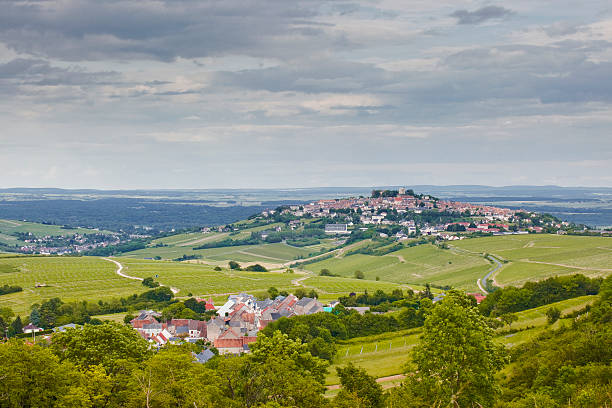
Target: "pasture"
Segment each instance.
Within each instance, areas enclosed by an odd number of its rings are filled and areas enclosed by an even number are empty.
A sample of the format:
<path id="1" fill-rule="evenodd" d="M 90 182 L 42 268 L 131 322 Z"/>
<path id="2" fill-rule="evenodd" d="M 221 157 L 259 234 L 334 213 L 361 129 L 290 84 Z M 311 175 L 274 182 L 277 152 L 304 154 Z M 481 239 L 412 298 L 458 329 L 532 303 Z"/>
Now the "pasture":
<path id="1" fill-rule="evenodd" d="M 0 285 L 17 285 L 22 287 L 24 291 L 0 296 L 0 306 L 7 306 L 20 314 L 29 313 L 29 307 L 34 304 L 50 298 L 59 297 L 64 301 L 81 300 L 94 301 L 125 296 L 141 292 L 145 289 L 139 282 L 123 278 L 117 275 L 115 265 L 101 258 L 89 257 L 33 257 L 22 256 L 18 257 L 0 257 Z M 43 287 L 36 287 L 37 283 L 48 285 Z"/>

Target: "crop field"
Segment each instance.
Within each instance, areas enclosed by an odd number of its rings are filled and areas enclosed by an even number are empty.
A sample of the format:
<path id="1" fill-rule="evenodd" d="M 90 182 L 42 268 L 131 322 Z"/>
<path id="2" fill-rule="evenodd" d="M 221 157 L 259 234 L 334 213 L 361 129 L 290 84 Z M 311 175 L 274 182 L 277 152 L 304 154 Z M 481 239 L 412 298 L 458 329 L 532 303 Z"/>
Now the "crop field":
<path id="1" fill-rule="evenodd" d="M 454 243 L 452 245 L 465 250 L 476 252 L 488 252 L 502 259 L 509 261 L 494 277 L 497 284 L 502 285 L 520 285 L 529 280 L 538 280 L 552 276 L 579 273 L 589 276 L 604 276 L 612 273 L 612 238 L 597 237 L 544 235 L 528 235 L 489 237 L 484 238 L 470 239 Z"/>
<path id="2" fill-rule="evenodd" d="M 310 265 L 306 265 L 306 269 L 317 272 L 324 268 L 329 269 L 332 273 L 344 276 L 354 276 L 355 271 L 359 270 L 364 273 L 366 279 L 374 280 L 377 276 L 384 281 L 406 284 L 419 284 L 432 283 L 440 285 L 448 285 L 467 290 L 477 290 L 476 280 L 484 276 L 493 266 L 481 256 L 450 250 L 440 249 L 432 245 L 422 245 L 415 247 L 407 248 L 382 256 L 376 256 L 357 254 L 344 257 L 327 259 Z"/>
<path id="3" fill-rule="evenodd" d="M 188 292 L 196 296 L 266 290 L 272 286 L 282 289 L 292 288 L 291 280 L 296 278 L 295 274 L 263 272 L 251 272 L 233 271 L 225 269 L 221 271 L 215 271 L 212 266 L 201 264 L 127 259 L 123 258 L 116 258 L 124 267 L 123 272 L 128 275 L 144 278 L 153 277 L 162 284 L 179 289 L 179 296 L 186 296 Z"/>
<path id="4" fill-rule="evenodd" d="M 8 284 L 21 286 L 24 291 L 0 296 L 0 306 L 9 306 L 17 313 L 27 313 L 31 304 L 55 297 L 59 297 L 64 301 L 77 300 L 95 300 L 119 297 L 141 292 L 145 289 L 139 282 L 120 277 L 115 272 L 116 268 L 114 264 L 100 258 L 88 257 L 4 257 L 0 258 L 0 285 Z M 43 282 L 47 287 L 34 287 Z"/>
<path id="5" fill-rule="evenodd" d="M 398 288 L 403 289 L 407 289 L 408 285 L 400 285 L 392 282 L 374 281 L 347 278 L 335 277 L 324 277 L 317 276 L 304 279 L 301 283 L 306 287 L 315 289 L 320 293 L 322 297 L 333 299 L 353 292 L 358 293 L 364 293 L 366 290 L 371 294 L 377 290 L 382 290 L 386 292 L 390 292 Z M 415 290 L 421 290 L 422 286 L 412 287 Z"/>

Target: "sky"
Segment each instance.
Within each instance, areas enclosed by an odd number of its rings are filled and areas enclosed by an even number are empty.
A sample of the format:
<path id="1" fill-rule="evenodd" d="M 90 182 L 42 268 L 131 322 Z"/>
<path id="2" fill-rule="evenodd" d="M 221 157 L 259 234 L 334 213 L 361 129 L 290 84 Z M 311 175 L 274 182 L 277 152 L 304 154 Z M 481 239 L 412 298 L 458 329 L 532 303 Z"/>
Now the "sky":
<path id="1" fill-rule="evenodd" d="M 142 188 L 265 188 L 436 184 L 612 186 L 612 5 L 611 1 L 517 0 L 510 2 L 455 0 L 401 0 L 337 1 L 301 0 L 46 0 L 22 1 L 0 0 L 0 187 L 47 187 L 121 189 Z"/>

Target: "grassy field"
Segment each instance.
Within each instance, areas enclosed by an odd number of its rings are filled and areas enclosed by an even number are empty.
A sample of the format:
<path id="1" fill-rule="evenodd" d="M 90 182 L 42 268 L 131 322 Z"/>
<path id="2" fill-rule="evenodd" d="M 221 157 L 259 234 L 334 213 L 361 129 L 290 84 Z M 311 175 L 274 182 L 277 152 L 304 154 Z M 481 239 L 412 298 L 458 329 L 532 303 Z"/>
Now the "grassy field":
<path id="1" fill-rule="evenodd" d="M 509 262 L 495 275 L 495 282 L 500 285 L 520 285 L 529 280 L 538 280 L 552 276 L 579 273 L 589 276 L 604 276 L 612 273 L 612 239 L 605 237 L 594 237 L 546 235 L 525 235 L 490 237 L 464 240 L 452 244 L 458 248 L 472 252 L 489 253 Z"/>
<path id="2" fill-rule="evenodd" d="M 119 277 L 115 272 L 116 268 L 114 264 L 100 258 L 88 257 L 31 257 L 24 256 L 10 258 L 4 257 L 0 258 L 0 285 L 8 284 L 21 286 L 24 291 L 0 296 L 0 306 L 9 306 L 17 313 L 22 314 L 28 312 L 30 305 L 49 298 L 58 297 L 65 301 L 76 300 L 97 300 L 125 296 L 144 291 L 143 287 L 139 282 Z M 45 283 L 47 287 L 34 287 L 38 283 Z"/>
<path id="3" fill-rule="evenodd" d="M 8 245 L 23 244 L 25 243 L 11 234 L 18 232 L 26 233 L 30 232 L 38 237 L 50 235 L 51 236 L 63 236 L 72 235 L 77 233 L 82 234 L 91 234 L 101 232 L 95 230 L 79 228 L 64 229 L 56 225 L 49 225 L 22 221 L 8 220 L 0 219 L 0 242 Z"/>
<path id="4" fill-rule="evenodd" d="M 332 258 L 304 266 L 309 270 L 317 272 L 324 268 L 329 269 L 332 273 L 351 278 L 357 270 L 362 271 L 367 279 L 373 280 L 377 277 L 384 281 L 406 284 L 413 284 L 422 285 L 429 282 L 440 285 L 447 285 L 468 290 L 477 290 L 476 280 L 485 275 L 487 271 L 491 269 L 491 264 L 481 256 L 452 250 L 445 250 L 430 244 L 407 248 L 382 256 L 375 256 L 359 254 L 336 258 Z"/>

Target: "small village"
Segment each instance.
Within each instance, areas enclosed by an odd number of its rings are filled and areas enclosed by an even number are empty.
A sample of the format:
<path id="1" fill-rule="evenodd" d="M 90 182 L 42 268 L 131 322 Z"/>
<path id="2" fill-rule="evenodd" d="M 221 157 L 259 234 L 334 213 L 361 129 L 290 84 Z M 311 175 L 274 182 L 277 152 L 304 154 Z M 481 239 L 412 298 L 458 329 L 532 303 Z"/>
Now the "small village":
<path id="1" fill-rule="evenodd" d="M 197 299 L 205 303 L 206 311 L 216 311 L 216 316 L 207 321 L 188 319 L 172 319 L 163 323 L 159 322 L 161 314 L 151 310 L 143 311 L 129 323 L 135 330 L 155 347 L 185 342 L 194 343 L 199 341 L 214 346 L 220 354 L 241 354 L 249 351 L 248 345 L 256 341 L 258 332 L 272 322 L 284 317 L 307 315 L 332 310 L 331 306 L 325 307 L 315 298 L 304 297 L 300 299 L 292 294 L 285 296 L 280 295 L 273 299 L 258 300 L 252 295 L 243 293 L 236 295 L 230 295 L 225 304 L 216 308 L 212 300 Z M 206 356 L 212 357 L 212 353 L 206 351 L 196 357 L 201 360 Z"/>

